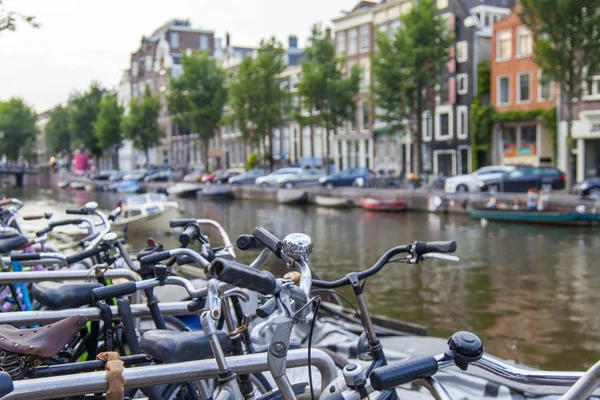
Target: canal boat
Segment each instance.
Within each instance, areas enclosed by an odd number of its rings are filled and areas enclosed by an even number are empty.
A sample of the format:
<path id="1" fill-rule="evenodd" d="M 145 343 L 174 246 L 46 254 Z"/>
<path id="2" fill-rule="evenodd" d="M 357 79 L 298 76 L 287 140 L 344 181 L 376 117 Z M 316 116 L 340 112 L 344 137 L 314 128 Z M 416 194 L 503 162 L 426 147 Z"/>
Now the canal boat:
<path id="1" fill-rule="evenodd" d="M 277 189 L 277 201 L 282 204 L 305 204 L 308 198 L 308 194 L 305 190 L 295 189 Z"/>
<path id="2" fill-rule="evenodd" d="M 469 211 L 472 218 L 493 221 L 520 223 L 555 225 L 588 226 L 595 226 L 600 224 L 600 214 L 593 213 L 563 212 L 559 211 L 515 210 L 471 209 Z"/>
<path id="3" fill-rule="evenodd" d="M 233 194 L 230 188 L 226 186 L 218 185 L 211 185 L 203 188 L 203 189 L 196 192 L 196 196 L 200 198 L 209 199 L 233 199 Z"/>
<path id="4" fill-rule="evenodd" d="M 348 208 L 354 206 L 354 201 L 349 199 L 340 198 L 325 196 L 316 195 L 314 199 L 315 204 L 319 206 L 333 208 Z"/>
<path id="5" fill-rule="evenodd" d="M 117 192 L 123 194 L 132 194 L 139 193 L 143 191 L 143 187 L 142 186 L 138 181 L 134 180 L 126 180 L 119 182 L 119 183 L 116 189 Z"/>
<path id="6" fill-rule="evenodd" d="M 169 222 L 173 219 L 179 218 L 181 214 L 180 208 L 178 203 L 173 201 L 168 201 L 164 194 L 150 193 L 128 197 L 123 203 L 121 215 L 113 222 L 112 227 L 116 230 L 121 230 L 130 233 L 140 233 L 159 232 L 163 231 L 169 227 Z"/>
<path id="7" fill-rule="evenodd" d="M 166 189 L 168 194 L 183 198 L 195 198 L 198 191 L 203 189 L 203 185 L 192 182 L 181 182 L 169 187 Z"/>
<path id="8" fill-rule="evenodd" d="M 398 200 L 399 201 L 388 201 L 372 198 L 361 198 L 360 203 L 363 209 L 371 211 L 380 211 L 397 212 L 406 210 L 406 202 Z"/>

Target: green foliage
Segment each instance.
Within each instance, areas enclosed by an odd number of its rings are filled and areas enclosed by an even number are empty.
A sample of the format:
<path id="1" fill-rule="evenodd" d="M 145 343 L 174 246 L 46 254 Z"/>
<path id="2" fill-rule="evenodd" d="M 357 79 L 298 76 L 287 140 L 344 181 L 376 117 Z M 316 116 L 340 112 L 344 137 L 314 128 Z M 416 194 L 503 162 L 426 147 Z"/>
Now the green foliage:
<path id="1" fill-rule="evenodd" d="M 402 128 L 403 121 L 407 120 L 413 136 L 414 158 L 413 172 L 420 175 L 422 155 L 421 143 L 422 139 L 422 114 L 433 100 L 431 88 L 435 87 L 440 82 L 446 70 L 449 57 L 448 49 L 452 44 L 452 33 L 447 33 L 447 25 L 444 19 L 436 14 L 437 9 L 434 0 L 421 0 L 415 4 L 408 13 L 402 17 L 403 27 L 397 31 L 395 37 L 390 38 L 382 32 L 378 32 L 377 40 L 377 51 L 372 58 L 374 77 L 373 91 L 375 102 L 385 112 L 377 117 L 386 122 L 397 132 Z"/>
<path id="2" fill-rule="evenodd" d="M 159 144 L 160 140 L 164 135 L 164 132 L 158 123 L 158 119 L 160 108 L 160 101 L 158 97 L 152 95 L 150 87 L 146 84 L 143 99 L 133 99 L 130 104 L 130 110 L 128 115 L 123 118 L 122 129 L 125 138 L 132 140 L 134 147 L 144 152 L 148 161 L 148 150 L 153 147 Z"/>
<path id="3" fill-rule="evenodd" d="M 565 157 L 568 161 L 567 176 L 567 187 L 570 188 L 574 182 L 575 162 L 572 152 L 573 146 L 572 133 L 573 103 L 582 98 L 587 71 L 596 73 L 600 60 L 600 0 L 522 0 L 520 15 L 522 21 L 532 29 L 534 39 L 536 63 L 541 67 L 546 78 L 555 81 L 563 94 L 566 107 L 567 133 L 567 146 L 565 146 Z"/>
<path id="4" fill-rule="evenodd" d="M 110 95 L 103 98 L 100 103 L 100 107 L 97 119 L 93 124 L 94 130 L 94 134 L 98 142 L 99 148 L 103 151 L 114 150 L 119 148 L 123 139 L 121 125 L 123 114 L 123 109 L 118 103 L 115 95 Z"/>
<path id="5" fill-rule="evenodd" d="M 249 171 L 255 168 L 258 163 L 258 155 L 257 157 L 256 153 L 251 153 L 247 160 L 245 167 L 246 170 Z"/>
<path id="6" fill-rule="evenodd" d="M 29 16 L 13 11 L 6 10 L 3 5 L 4 1 L 0 0 L 0 33 L 3 31 L 15 31 L 19 20 L 26 23 L 35 28 L 38 28 L 40 25 L 34 16 Z"/>
<path id="7" fill-rule="evenodd" d="M 96 122 L 100 108 L 100 103 L 105 94 L 105 90 L 97 82 L 93 82 L 88 90 L 83 93 L 74 93 L 69 100 L 69 110 L 70 118 L 69 129 L 72 134 L 72 138 L 74 146 L 80 146 L 87 150 L 93 155 L 97 157 L 102 154 L 102 150 L 98 143 L 98 139 L 94 133 L 94 123 Z"/>
<path id="8" fill-rule="evenodd" d="M 70 120 L 70 115 L 68 109 L 58 105 L 50 114 L 49 121 L 45 129 L 45 142 L 47 147 L 51 154 L 55 155 L 60 154 L 67 154 L 71 152 L 72 135 L 69 128 Z"/>
<path id="9" fill-rule="evenodd" d="M 223 109 L 227 99 L 226 81 L 227 77 L 225 70 L 218 65 L 216 61 L 207 54 L 191 53 L 193 54 L 183 56 L 182 61 L 183 74 L 178 77 L 170 76 L 171 83 L 167 98 L 171 115 L 177 123 L 198 135 L 203 153 L 204 167 L 208 172 L 208 151 L 209 141 L 215 134 L 222 119 Z"/>
<path id="10" fill-rule="evenodd" d="M 478 62 L 477 77 L 477 98 L 481 99 L 484 96 L 490 94 L 491 86 L 491 68 L 489 62 L 485 61 Z"/>
<path id="11" fill-rule="evenodd" d="M 480 151 L 489 154 L 491 145 L 493 121 L 495 110 L 493 107 L 487 104 L 488 97 L 491 89 L 491 71 L 490 64 L 486 61 L 478 62 L 477 87 L 477 96 L 471 107 L 471 146 L 476 155 Z M 475 170 L 479 168 L 478 161 L 478 156 L 473 156 L 471 168 Z"/>
<path id="12" fill-rule="evenodd" d="M 244 139 L 265 146 L 266 138 L 272 147 L 272 130 L 281 123 L 282 118 L 281 111 L 281 105 L 285 98 L 285 94 L 280 85 L 281 81 L 280 74 L 285 69 L 284 54 L 283 46 L 272 37 L 269 41 L 263 39 L 256 58 L 247 57 L 242 62 L 230 85 L 230 102 L 237 124 L 241 131 Z M 265 148 L 263 154 L 267 155 L 271 168 L 273 163 L 272 154 L 272 149 Z"/>
<path id="13" fill-rule="evenodd" d="M 34 112 L 19 98 L 13 98 L 6 102 L 0 102 L 0 131 L 2 134 L 0 138 L 0 154 L 5 154 L 9 160 L 17 160 L 25 143 L 29 140 L 35 140 L 37 133 L 36 120 Z"/>

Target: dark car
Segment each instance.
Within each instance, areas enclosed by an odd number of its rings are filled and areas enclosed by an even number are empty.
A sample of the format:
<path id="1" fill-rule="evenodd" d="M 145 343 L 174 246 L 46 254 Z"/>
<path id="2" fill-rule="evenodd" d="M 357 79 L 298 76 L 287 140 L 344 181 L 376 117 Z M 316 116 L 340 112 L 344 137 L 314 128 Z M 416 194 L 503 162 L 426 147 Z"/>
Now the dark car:
<path id="1" fill-rule="evenodd" d="M 573 189 L 575 193 L 577 193 L 584 197 L 588 196 L 595 200 L 600 200 L 600 177 L 592 177 L 594 178 L 589 178 L 575 185 Z"/>
<path id="2" fill-rule="evenodd" d="M 225 173 L 218 177 L 214 179 L 214 183 L 219 184 L 225 184 L 229 182 L 229 179 L 242 174 L 246 171 L 242 168 L 229 168 Z"/>
<path id="3" fill-rule="evenodd" d="M 554 167 L 543 167 L 521 166 L 516 168 L 501 178 L 484 181 L 480 182 L 481 191 L 500 192 L 526 192 L 531 188 L 556 190 L 564 189 L 565 185 L 565 173 Z"/>
<path id="4" fill-rule="evenodd" d="M 170 170 L 162 170 L 164 171 L 157 172 L 149 175 L 144 178 L 144 182 L 166 182 L 175 181 L 179 179 L 179 175 L 177 172 Z"/>
<path id="5" fill-rule="evenodd" d="M 96 172 L 89 175 L 88 177 L 90 180 L 103 181 L 108 181 L 111 176 L 117 172 L 118 171 L 110 170 L 104 170 L 102 171 Z"/>
<path id="6" fill-rule="evenodd" d="M 231 185 L 254 184 L 255 184 L 255 179 L 259 177 L 264 176 L 265 172 L 261 169 L 253 169 L 243 174 L 236 176 L 230 178 L 228 183 Z"/>
<path id="7" fill-rule="evenodd" d="M 319 184 L 324 187 L 331 188 L 341 186 L 364 186 L 365 182 L 370 179 L 374 179 L 376 177 L 375 173 L 367 168 L 348 168 L 336 174 L 323 177 L 319 179 Z"/>

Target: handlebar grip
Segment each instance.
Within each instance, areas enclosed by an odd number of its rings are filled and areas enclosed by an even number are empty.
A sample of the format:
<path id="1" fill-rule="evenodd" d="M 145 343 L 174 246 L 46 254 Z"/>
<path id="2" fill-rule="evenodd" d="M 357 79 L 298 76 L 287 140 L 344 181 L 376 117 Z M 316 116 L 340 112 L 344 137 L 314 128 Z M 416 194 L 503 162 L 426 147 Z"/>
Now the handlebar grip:
<path id="1" fill-rule="evenodd" d="M 196 299 L 188 303 L 187 307 L 188 311 L 193 313 L 201 310 L 205 308 L 206 302 L 206 298 L 201 298 L 203 299 Z"/>
<path id="2" fill-rule="evenodd" d="M 258 241 L 253 235 L 243 234 L 238 237 L 236 241 L 236 245 L 240 250 L 245 251 L 260 251 L 264 249 L 265 245 Z"/>
<path id="3" fill-rule="evenodd" d="M 433 252 L 442 253 L 452 253 L 456 251 L 457 245 L 456 241 L 439 241 L 437 242 L 417 242 L 416 247 L 417 253 L 424 254 Z"/>
<path id="4" fill-rule="evenodd" d="M 113 298 L 127 295 L 135 293 L 137 291 L 137 287 L 135 282 L 124 282 L 124 283 L 96 288 L 92 290 L 92 299 L 95 301 L 105 300 Z"/>
<path id="5" fill-rule="evenodd" d="M 281 241 L 274 235 L 264 228 L 258 226 L 253 229 L 252 234 L 259 242 L 263 244 L 276 255 L 279 256 L 280 254 L 280 245 Z"/>
<path id="6" fill-rule="evenodd" d="M 0 200 L 0 207 L 6 206 L 12 204 L 13 200 L 12 198 L 8 198 L 6 199 Z"/>
<path id="7" fill-rule="evenodd" d="M 141 257 L 139 260 L 141 264 L 155 264 L 165 260 L 171 258 L 171 255 L 169 251 L 163 251 L 151 254 Z"/>
<path id="8" fill-rule="evenodd" d="M 416 380 L 433 376 L 438 370 L 438 365 L 434 356 L 422 356 L 413 358 L 397 363 L 375 369 L 370 376 L 371 385 L 375 390 L 380 391 L 392 389 L 400 385 L 408 383 Z"/>
<path id="9" fill-rule="evenodd" d="M 180 219 L 176 219 L 170 220 L 169 225 L 172 228 L 178 227 L 182 227 L 192 223 L 196 223 L 196 219 L 190 218 L 182 218 Z"/>
<path id="10" fill-rule="evenodd" d="M 29 216 L 24 216 L 21 218 L 25 221 L 36 220 L 42 219 L 45 217 L 42 215 L 27 215 Z"/>
<path id="11" fill-rule="evenodd" d="M 100 248 L 92 248 L 94 249 L 86 250 L 81 252 L 67 257 L 66 260 L 68 264 L 72 264 L 83 260 L 89 258 L 98 254 L 102 251 Z"/>
<path id="12" fill-rule="evenodd" d="M 11 255 L 11 261 L 25 261 L 40 260 L 42 256 L 38 253 L 23 253 L 21 254 L 17 254 Z"/>
<path id="13" fill-rule="evenodd" d="M 277 282 L 275 276 L 268 272 L 251 268 L 242 264 L 229 260 L 217 258 L 210 265 L 209 270 L 215 278 L 222 281 L 233 285 L 251 290 L 266 295 L 275 293 L 277 286 Z"/>
<path id="14" fill-rule="evenodd" d="M 67 219 L 69 220 L 64 220 L 54 221 L 49 224 L 49 226 L 53 228 L 55 227 L 69 225 L 77 225 L 81 224 L 83 220 L 81 219 Z"/>
<path id="15" fill-rule="evenodd" d="M 88 215 L 88 214 L 87 210 L 83 209 L 67 209 L 66 212 L 66 214 L 75 215 Z"/>
<path id="16" fill-rule="evenodd" d="M 181 245 L 181 246 L 185 247 L 194 242 L 198 236 L 200 232 L 200 230 L 197 224 L 193 223 L 187 225 L 183 232 L 179 237 L 178 239 Z"/>
<path id="17" fill-rule="evenodd" d="M 50 227 L 48 227 L 44 229 L 37 232 L 36 231 L 36 236 L 39 237 L 40 237 L 53 230 L 52 229 L 51 227 Z"/>

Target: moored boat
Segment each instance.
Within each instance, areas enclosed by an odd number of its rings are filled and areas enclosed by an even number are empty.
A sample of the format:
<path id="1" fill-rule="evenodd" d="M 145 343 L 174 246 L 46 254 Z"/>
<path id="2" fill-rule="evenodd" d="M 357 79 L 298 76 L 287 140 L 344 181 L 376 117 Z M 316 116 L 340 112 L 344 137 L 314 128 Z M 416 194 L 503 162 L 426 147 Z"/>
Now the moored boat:
<path id="1" fill-rule="evenodd" d="M 143 191 L 143 187 L 142 186 L 138 181 L 134 180 L 126 180 L 120 182 L 116 189 L 117 192 L 123 194 L 132 194 L 139 193 Z"/>
<path id="2" fill-rule="evenodd" d="M 118 230 L 122 230 L 128 233 L 138 233 L 161 232 L 169 229 L 169 221 L 181 217 L 181 213 L 178 202 L 168 201 L 166 196 L 162 194 L 151 193 L 147 194 L 133 196 L 126 199 L 122 207 L 121 215 L 113 222 L 112 227 Z"/>
<path id="3" fill-rule="evenodd" d="M 196 192 L 197 197 L 205 198 L 210 199 L 233 199 L 233 194 L 230 188 L 226 186 L 218 185 L 211 185 L 203 188 L 203 189 Z"/>
<path id="4" fill-rule="evenodd" d="M 167 193 L 170 195 L 174 195 L 180 197 L 196 197 L 196 194 L 198 191 L 203 189 L 203 185 L 191 182 L 180 182 L 176 184 L 167 188 Z"/>
<path id="5" fill-rule="evenodd" d="M 406 202 L 402 201 L 387 201 L 378 199 L 370 198 L 361 198 L 360 202 L 362 207 L 366 210 L 377 211 L 388 211 L 395 212 L 402 211 L 406 210 Z"/>
<path id="6" fill-rule="evenodd" d="M 565 212 L 557 211 L 517 210 L 479 209 L 472 209 L 468 211 L 472 217 L 478 219 L 484 219 L 490 221 L 541 224 L 554 225 L 591 226 L 600 224 L 600 214 L 590 213 Z"/>
<path id="7" fill-rule="evenodd" d="M 308 197 L 308 193 L 306 191 L 298 189 L 277 189 L 277 201 L 282 204 L 302 204 L 306 203 Z"/>
<path id="8" fill-rule="evenodd" d="M 323 207 L 338 208 L 346 208 L 354 206 L 354 201 L 349 199 L 339 198 L 326 196 L 322 196 L 316 195 L 314 199 L 315 204 Z"/>

